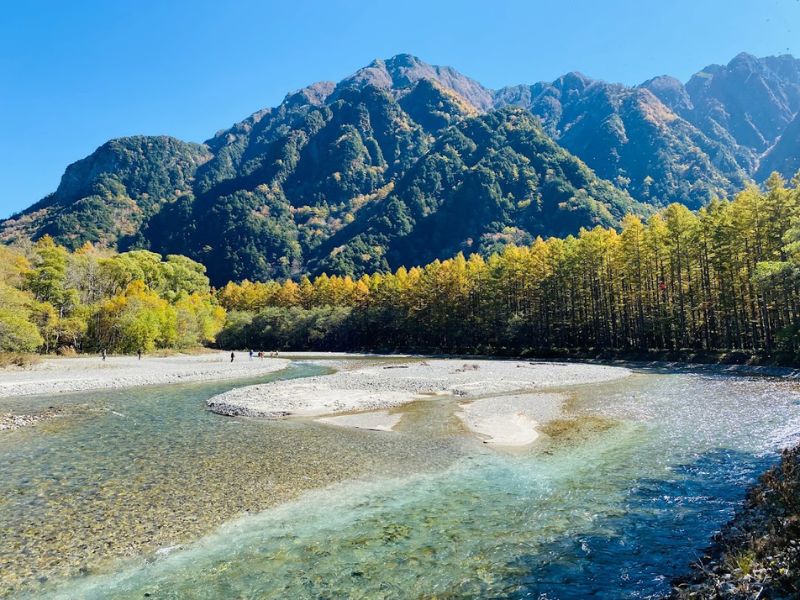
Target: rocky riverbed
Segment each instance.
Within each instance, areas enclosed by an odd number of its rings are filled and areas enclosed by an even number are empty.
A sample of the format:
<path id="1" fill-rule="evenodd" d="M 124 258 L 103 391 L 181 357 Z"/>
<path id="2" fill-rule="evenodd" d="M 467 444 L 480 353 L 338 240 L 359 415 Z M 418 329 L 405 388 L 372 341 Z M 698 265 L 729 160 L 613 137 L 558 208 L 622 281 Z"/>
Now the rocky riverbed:
<path id="1" fill-rule="evenodd" d="M 22 427 L 35 425 L 44 420 L 54 417 L 56 413 L 52 411 L 48 413 L 32 415 L 24 414 L 16 414 L 12 413 L 0 414 L 0 431 L 6 431 L 18 429 Z"/>
<path id="2" fill-rule="evenodd" d="M 53 358 L 44 360 L 28 368 L 6 368 L 0 374 L 0 398 L 28 395 L 39 395 L 132 387 L 255 377 L 283 369 L 289 364 L 288 360 L 276 358 L 250 359 L 245 352 L 235 353 L 233 362 L 229 352 L 213 352 L 199 355 L 180 355 L 165 357 L 144 357 L 140 360 L 135 356 L 110 356 L 105 360 L 98 356 L 84 356 L 73 358 Z"/>

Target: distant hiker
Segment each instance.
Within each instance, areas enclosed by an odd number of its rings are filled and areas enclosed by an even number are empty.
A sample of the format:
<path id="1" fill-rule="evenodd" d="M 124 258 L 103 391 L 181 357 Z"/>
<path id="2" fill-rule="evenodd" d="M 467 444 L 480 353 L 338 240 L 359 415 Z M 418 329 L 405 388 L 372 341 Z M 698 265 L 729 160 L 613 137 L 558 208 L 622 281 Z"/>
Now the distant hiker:
<path id="1" fill-rule="evenodd" d="M 254 353 L 252 349 L 250 349 L 249 352 L 249 359 L 252 360 L 254 355 Z"/>
<path id="2" fill-rule="evenodd" d="M 106 359 L 106 350 L 104 349 L 103 348 L 101 352 L 102 360 L 103 361 L 107 360 Z"/>
<path id="3" fill-rule="evenodd" d="M 232 363 L 234 362 L 235 354 L 234 352 L 231 352 L 230 358 L 230 362 Z"/>
<path id="4" fill-rule="evenodd" d="M 142 356 L 142 351 L 143 350 L 139 349 L 137 351 L 138 360 L 141 360 Z"/>
<path id="5" fill-rule="evenodd" d="M 264 357 L 264 353 L 263 351 L 259 351 L 258 353 L 258 357 L 259 359 L 263 359 Z"/>

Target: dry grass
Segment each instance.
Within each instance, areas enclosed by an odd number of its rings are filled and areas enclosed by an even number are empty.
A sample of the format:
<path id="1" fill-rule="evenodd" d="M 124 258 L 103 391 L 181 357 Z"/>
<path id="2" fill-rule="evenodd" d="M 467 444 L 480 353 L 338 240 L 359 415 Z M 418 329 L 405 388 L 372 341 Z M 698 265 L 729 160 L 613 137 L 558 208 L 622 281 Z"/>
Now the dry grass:
<path id="1" fill-rule="evenodd" d="M 37 364 L 42 360 L 40 355 L 31 353 L 4 352 L 0 352 L 0 368 L 29 368 Z"/>

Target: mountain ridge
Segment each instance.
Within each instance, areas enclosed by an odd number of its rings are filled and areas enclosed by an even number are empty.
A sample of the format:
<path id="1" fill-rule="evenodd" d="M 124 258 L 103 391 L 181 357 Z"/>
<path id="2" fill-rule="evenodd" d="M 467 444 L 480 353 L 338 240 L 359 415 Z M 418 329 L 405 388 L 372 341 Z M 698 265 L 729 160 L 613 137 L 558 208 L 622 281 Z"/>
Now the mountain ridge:
<path id="1" fill-rule="evenodd" d="M 206 263 L 213 278 L 264 278 L 324 270 L 354 274 L 478 249 L 540 235 L 567 234 L 596 224 L 615 225 L 626 211 L 641 214 L 675 200 L 693 208 L 739 189 L 772 165 L 786 176 L 796 163 L 796 116 L 800 103 L 800 61 L 789 56 L 758 58 L 742 53 L 725 65 L 709 65 L 684 84 L 669 76 L 657 76 L 637 86 L 609 83 L 573 71 L 552 81 L 491 90 L 450 67 L 431 65 L 409 54 L 378 59 L 339 82 L 317 82 L 288 94 L 278 106 L 262 109 L 197 145 L 166 136 L 136 136 L 108 141 L 89 156 L 68 166 L 57 191 L 0 224 L 0 239 L 7 242 L 49 234 L 73 247 L 87 241 L 123 248 L 143 247 L 164 253 L 184 253 Z M 748 69 L 759 84 L 754 92 L 740 89 Z M 572 194 L 562 197 L 550 187 L 553 168 L 558 189 Z M 410 174 L 422 166 L 430 172 L 417 181 Z M 514 145 L 520 136 L 529 138 L 525 151 Z M 525 212 L 535 202 L 547 207 L 547 211 Z M 444 239 L 429 223 L 443 222 Z M 431 248 L 413 249 L 427 240 Z M 525 181 L 511 184 L 523 172 Z M 493 122 L 498 131 L 484 131 Z"/>

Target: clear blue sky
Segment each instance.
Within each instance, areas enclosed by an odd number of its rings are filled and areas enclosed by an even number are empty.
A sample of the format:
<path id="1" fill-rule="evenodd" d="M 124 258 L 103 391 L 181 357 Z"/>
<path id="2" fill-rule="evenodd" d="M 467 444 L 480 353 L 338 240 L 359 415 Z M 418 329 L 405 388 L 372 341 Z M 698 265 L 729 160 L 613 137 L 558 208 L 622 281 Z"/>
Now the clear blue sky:
<path id="1" fill-rule="evenodd" d="M 0 218 L 22 209 L 55 189 L 66 165 L 86 155 L 109 138 L 135 134 L 165 134 L 199 142 L 262 107 L 276 105 L 287 92 L 321 79 L 338 80 L 376 58 L 408 51 L 431 63 L 450 65 L 490 87 L 552 79 L 573 69 L 598 78 L 632 84 L 668 72 L 684 80 L 707 64 L 725 62 L 742 50 L 758 55 L 800 52 L 800 0 L 544 1 L 460 1 L 415 0 L 375 1 L 133 0 L 9 0 L 0 4 Z"/>

